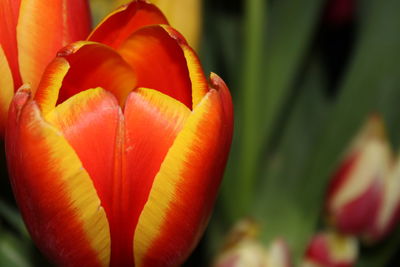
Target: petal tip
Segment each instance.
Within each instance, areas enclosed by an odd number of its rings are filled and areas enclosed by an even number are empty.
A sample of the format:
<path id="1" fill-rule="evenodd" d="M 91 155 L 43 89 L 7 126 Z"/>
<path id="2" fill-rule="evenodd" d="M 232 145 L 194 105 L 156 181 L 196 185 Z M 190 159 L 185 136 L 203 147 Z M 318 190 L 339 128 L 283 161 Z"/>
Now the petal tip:
<path id="1" fill-rule="evenodd" d="M 188 45 L 188 44 L 185 38 L 182 34 L 172 27 L 166 24 L 161 24 L 163 25 L 160 25 L 169 35 L 172 38 L 176 41 L 181 45 Z"/>
<path id="2" fill-rule="evenodd" d="M 222 78 L 215 73 L 213 72 L 211 72 L 209 78 L 210 76 L 210 84 L 212 88 L 217 90 L 218 91 L 222 88 L 227 88 L 227 87 L 226 83 L 222 80 Z"/>
<path id="3" fill-rule="evenodd" d="M 66 57 L 77 52 L 81 47 L 92 42 L 84 41 L 79 41 L 70 44 L 64 47 L 57 52 L 57 57 Z"/>
<path id="4" fill-rule="evenodd" d="M 14 105 L 17 109 L 21 109 L 31 97 L 32 93 L 31 92 L 31 88 L 30 84 L 23 84 L 18 90 L 15 95 L 13 101 Z"/>

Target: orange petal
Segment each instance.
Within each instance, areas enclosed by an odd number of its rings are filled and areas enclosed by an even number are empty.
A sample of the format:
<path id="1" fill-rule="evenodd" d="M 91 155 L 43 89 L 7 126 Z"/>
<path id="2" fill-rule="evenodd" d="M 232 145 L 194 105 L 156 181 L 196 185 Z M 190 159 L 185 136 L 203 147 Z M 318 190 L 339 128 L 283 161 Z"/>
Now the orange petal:
<path id="1" fill-rule="evenodd" d="M 194 93 L 197 103 L 207 90 L 207 84 L 197 58 L 192 50 L 189 49 L 183 38 L 170 28 L 166 26 L 155 25 L 139 29 L 134 33 L 122 44 L 118 50 L 122 56 L 131 66 L 137 75 L 137 83 L 139 87 L 143 87 L 155 89 L 172 97 L 183 103 L 190 108 L 192 108 L 192 88 L 200 93 Z M 193 78 L 193 87 L 191 80 Z M 188 62 L 190 67 L 188 70 Z"/>
<path id="2" fill-rule="evenodd" d="M 165 158 L 153 183 L 148 200 L 140 216 L 134 238 L 134 250 L 136 266 L 177 266 L 183 262 L 197 243 L 208 221 L 216 196 L 227 157 L 231 140 L 232 122 L 225 121 L 226 115 L 224 111 L 224 101 L 220 92 L 212 89 L 203 99 L 191 114 L 182 130 L 177 137 Z"/>
<path id="3" fill-rule="evenodd" d="M 142 0 L 138 0 L 130 3 L 119 8 L 104 19 L 93 31 L 89 36 L 88 40 L 99 42 L 115 48 L 118 48 L 125 39 L 138 29 L 147 25 L 160 24 L 168 24 L 167 20 L 159 9 L 153 5 Z"/>
<path id="4" fill-rule="evenodd" d="M 50 64 L 46 70 L 35 97 L 43 111 L 51 110 L 55 105 L 82 91 L 92 88 L 101 87 L 113 93 L 117 98 L 122 107 L 129 92 L 135 87 L 136 81 L 135 75 L 129 65 L 112 49 L 102 44 L 84 41 L 71 44 L 60 51 L 57 58 Z M 55 85 L 54 81 L 57 81 Z"/>
<path id="5" fill-rule="evenodd" d="M 54 111 L 48 114 L 48 120 L 59 128 L 78 155 L 93 181 L 107 215 L 110 224 L 111 244 L 111 265 L 116 266 L 131 266 L 133 262 L 133 234 L 138 218 L 147 198 L 153 180 L 165 155 L 190 112 L 184 105 L 169 97 L 153 90 L 139 89 L 129 95 L 125 109 L 125 128 L 122 124 L 123 119 L 119 106 L 112 95 L 104 90 L 97 88 L 79 93 L 58 106 Z"/>
<path id="6" fill-rule="evenodd" d="M 123 119 L 122 112 L 114 96 L 101 88 L 97 88 L 84 91 L 70 98 L 55 108 L 52 112 L 48 114 L 47 119 L 60 130 L 76 152 L 82 162 L 83 166 L 89 173 L 107 215 L 110 228 L 111 242 L 111 262 L 114 262 L 114 248 L 117 242 L 115 235 L 115 231 L 119 229 L 124 222 L 114 220 L 116 211 L 120 206 L 124 206 L 124 201 L 120 199 L 125 188 L 121 172 L 121 151 L 124 139 L 122 123 Z M 125 232 L 127 239 L 129 235 Z"/>
<path id="7" fill-rule="evenodd" d="M 110 255 L 110 240 L 108 224 L 104 210 L 101 205 L 92 181 L 75 152 L 60 132 L 44 120 L 36 103 L 30 100 L 30 93 L 23 88 L 17 92 L 11 105 L 6 138 L 6 147 L 7 159 L 14 193 L 26 224 L 33 239 L 40 249 L 56 264 L 62 266 L 108 266 Z"/>
<path id="8" fill-rule="evenodd" d="M 1 45 L 0 46 L 0 71 L 1 75 L 0 82 L 0 90 L 1 88 L 0 95 L 0 137 L 3 141 L 8 111 L 8 108 L 14 94 L 14 87 L 12 74 L 6 57 Z"/>
<path id="9" fill-rule="evenodd" d="M 21 0 L 20 15 L 18 20 L 17 35 L 19 63 L 22 78 L 23 82 L 32 84 L 33 90 L 37 86 L 41 76 L 45 68 L 54 57 L 57 51 L 65 45 L 78 40 L 82 40 L 86 38 L 89 32 L 90 24 L 90 15 L 87 1 L 77 0 L 63 0 L 41 1 Z"/>
<path id="10" fill-rule="evenodd" d="M 16 35 L 17 23 L 18 19 L 21 0 L 2 0 L 0 3 L 0 46 L 2 47 L 4 55 L 0 55 L 1 57 L 5 56 L 6 57 L 13 76 L 14 88 L 19 88 L 22 84 L 21 77 L 20 77 L 18 60 L 17 39 Z"/>

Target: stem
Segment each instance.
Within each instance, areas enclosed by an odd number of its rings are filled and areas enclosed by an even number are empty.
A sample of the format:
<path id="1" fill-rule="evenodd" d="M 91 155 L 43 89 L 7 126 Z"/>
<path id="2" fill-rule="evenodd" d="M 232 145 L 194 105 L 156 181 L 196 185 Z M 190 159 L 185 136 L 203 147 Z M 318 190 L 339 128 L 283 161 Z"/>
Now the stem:
<path id="1" fill-rule="evenodd" d="M 258 135 L 260 126 L 258 110 L 258 106 L 262 88 L 261 84 L 263 59 L 262 53 L 264 47 L 263 43 L 266 23 L 266 0 L 245 0 L 244 45 L 243 77 L 241 87 L 241 103 L 242 119 L 240 129 L 241 138 L 239 175 L 238 192 L 237 196 L 240 198 L 239 216 L 242 216 L 249 212 L 249 208 L 254 194 L 255 177 L 258 155 L 258 147 L 260 144 L 256 141 L 260 139 Z"/>

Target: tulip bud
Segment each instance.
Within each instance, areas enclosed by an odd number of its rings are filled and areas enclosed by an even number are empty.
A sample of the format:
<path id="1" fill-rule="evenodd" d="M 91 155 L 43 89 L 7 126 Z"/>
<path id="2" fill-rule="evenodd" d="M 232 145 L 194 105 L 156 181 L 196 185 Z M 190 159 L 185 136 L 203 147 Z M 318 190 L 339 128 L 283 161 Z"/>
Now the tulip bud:
<path id="1" fill-rule="evenodd" d="M 87 38 L 90 28 L 90 15 L 87 0 L 54 0 L 50 1 L 36 0 L 0 0 L 0 89 L 0 136 L 3 137 L 8 108 L 15 91 L 24 83 L 30 83 L 34 93 L 44 70 L 47 65 L 51 61 L 58 50 L 69 43 Z"/>
<path id="2" fill-rule="evenodd" d="M 216 267 L 267 267 L 268 261 L 269 261 L 268 257 L 267 250 L 260 242 L 254 239 L 246 239 L 241 241 L 233 247 L 225 251 L 219 255 L 216 261 L 212 266 Z"/>
<path id="3" fill-rule="evenodd" d="M 71 44 L 61 50 L 46 69 L 34 96 L 28 86 L 20 89 L 11 102 L 6 135 L 6 155 L 14 194 L 30 234 L 41 251 L 58 266 L 178 266 L 183 263 L 196 245 L 207 225 L 218 191 L 231 143 L 233 124 L 232 100 L 226 84 L 215 74 L 211 74 L 208 82 L 196 54 L 179 32 L 167 25 L 164 15 L 153 5 L 143 0 L 138 0 L 120 8 L 107 17 L 89 36 L 89 40 Z"/>
<path id="4" fill-rule="evenodd" d="M 272 242 L 269 247 L 265 247 L 258 239 L 259 231 L 259 227 L 253 220 L 245 219 L 236 224 L 232 231 L 228 235 L 221 253 L 218 256 L 213 266 L 218 267 L 290 267 L 291 265 L 290 253 L 287 245 L 283 239 L 277 239 Z"/>
<path id="5" fill-rule="evenodd" d="M 330 232 L 322 232 L 314 236 L 310 242 L 306 252 L 305 258 L 302 267 L 350 267 L 354 265 L 357 259 L 358 255 L 358 245 L 356 237 L 341 235 L 337 233 L 329 231 Z"/>
<path id="6" fill-rule="evenodd" d="M 372 116 L 355 139 L 343 158 L 330 184 L 327 196 L 326 206 L 330 223 L 334 225 L 340 232 L 358 235 L 364 234 L 370 226 L 371 220 L 377 216 L 383 198 L 383 194 L 385 183 L 385 178 L 388 174 L 390 169 L 392 158 L 390 147 L 385 136 L 382 122 L 380 118 L 376 116 Z"/>

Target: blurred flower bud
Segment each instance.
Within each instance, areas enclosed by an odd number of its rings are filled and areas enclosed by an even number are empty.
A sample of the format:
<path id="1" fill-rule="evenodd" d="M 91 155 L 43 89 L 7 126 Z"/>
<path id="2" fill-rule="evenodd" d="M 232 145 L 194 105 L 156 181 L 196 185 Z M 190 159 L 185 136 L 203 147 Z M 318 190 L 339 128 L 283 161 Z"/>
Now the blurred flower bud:
<path id="1" fill-rule="evenodd" d="M 213 266 L 216 267 L 268 267 L 267 263 L 268 261 L 268 256 L 266 248 L 259 242 L 255 239 L 245 239 L 229 249 L 222 252 L 217 258 Z"/>
<path id="2" fill-rule="evenodd" d="M 259 229 L 258 225 L 253 220 L 246 219 L 239 222 L 234 228 L 228 236 L 221 252 L 217 257 L 217 258 L 213 265 L 215 267 L 291 267 L 290 261 L 291 262 L 289 250 L 287 245 L 284 240 L 279 238 L 272 242 L 269 247 L 264 246 L 258 239 Z"/>
<path id="3" fill-rule="evenodd" d="M 334 232 L 328 231 L 319 233 L 313 237 L 307 249 L 305 259 L 301 267 L 349 267 L 353 266 L 356 261 L 358 254 L 358 246 L 357 239 L 352 236 L 347 236 L 341 235 Z"/>
<path id="4" fill-rule="evenodd" d="M 375 115 L 370 117 L 365 125 L 353 141 L 349 149 L 345 154 L 339 165 L 338 169 L 334 175 L 328 190 L 326 205 L 329 221 L 332 224 L 340 231 L 348 234 L 361 235 L 368 231 L 371 226 L 371 219 L 377 216 L 384 197 L 385 180 L 389 172 L 392 161 L 392 157 L 391 150 L 384 132 L 384 127 L 380 117 Z"/>

